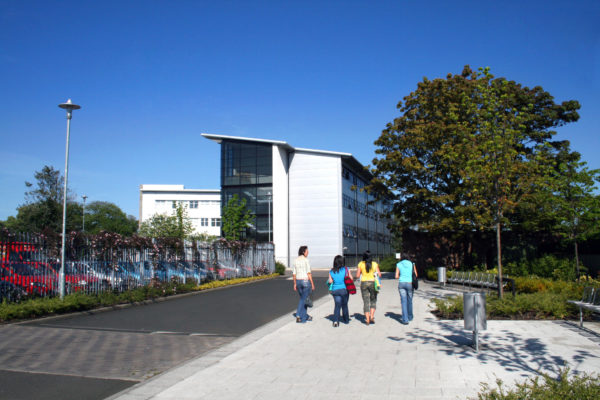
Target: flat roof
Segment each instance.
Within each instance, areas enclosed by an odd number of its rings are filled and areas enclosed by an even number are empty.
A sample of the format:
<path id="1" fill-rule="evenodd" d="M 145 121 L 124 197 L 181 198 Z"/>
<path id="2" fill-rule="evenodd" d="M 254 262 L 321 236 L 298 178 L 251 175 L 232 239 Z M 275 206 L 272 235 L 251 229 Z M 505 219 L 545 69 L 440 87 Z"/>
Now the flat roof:
<path id="1" fill-rule="evenodd" d="M 174 192 L 195 193 L 216 194 L 220 193 L 220 189 L 185 189 L 184 185 L 171 185 L 149 184 L 141 184 L 140 187 L 140 191 L 145 192 Z"/>
<path id="2" fill-rule="evenodd" d="M 364 177 L 369 180 L 373 178 L 372 174 L 367 170 L 363 164 L 359 161 L 350 153 L 336 152 L 332 151 L 300 148 L 296 148 L 284 141 L 273 140 L 267 139 L 253 138 L 215 134 L 205 133 L 201 133 L 202 136 L 221 144 L 223 140 L 242 141 L 264 143 L 277 145 L 285 148 L 290 151 L 294 151 L 329 155 L 340 156 L 353 169 Z"/>

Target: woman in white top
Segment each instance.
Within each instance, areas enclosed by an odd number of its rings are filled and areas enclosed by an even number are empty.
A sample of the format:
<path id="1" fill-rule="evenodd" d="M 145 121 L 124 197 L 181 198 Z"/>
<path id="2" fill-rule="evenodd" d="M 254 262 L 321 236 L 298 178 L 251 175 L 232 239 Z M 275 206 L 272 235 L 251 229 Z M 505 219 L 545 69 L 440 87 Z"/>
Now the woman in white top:
<path id="1" fill-rule="evenodd" d="M 294 262 L 292 270 L 294 286 L 294 291 L 298 292 L 300 298 L 297 309 L 296 316 L 296 323 L 302 323 L 312 320 L 312 317 L 308 315 L 307 311 L 306 300 L 310 294 L 315 288 L 312 276 L 309 262 L 307 258 L 308 254 L 308 250 L 307 246 L 300 246 L 298 253 L 298 257 Z"/>

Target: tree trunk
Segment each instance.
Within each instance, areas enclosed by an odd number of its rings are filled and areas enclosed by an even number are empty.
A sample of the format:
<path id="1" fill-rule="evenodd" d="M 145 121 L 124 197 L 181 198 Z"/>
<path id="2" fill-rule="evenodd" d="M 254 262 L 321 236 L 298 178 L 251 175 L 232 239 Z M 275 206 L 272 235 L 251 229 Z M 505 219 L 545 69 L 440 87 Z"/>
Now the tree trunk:
<path id="1" fill-rule="evenodd" d="M 574 242 L 574 246 L 576 265 L 576 270 L 577 282 L 581 281 L 580 280 L 580 274 L 579 261 L 578 248 L 578 244 L 576 240 Z"/>
<path id="2" fill-rule="evenodd" d="M 497 253 L 498 280 L 498 290 L 499 298 L 502 299 L 503 297 L 503 290 L 502 267 L 501 244 L 501 223 L 497 221 L 496 228 Z"/>

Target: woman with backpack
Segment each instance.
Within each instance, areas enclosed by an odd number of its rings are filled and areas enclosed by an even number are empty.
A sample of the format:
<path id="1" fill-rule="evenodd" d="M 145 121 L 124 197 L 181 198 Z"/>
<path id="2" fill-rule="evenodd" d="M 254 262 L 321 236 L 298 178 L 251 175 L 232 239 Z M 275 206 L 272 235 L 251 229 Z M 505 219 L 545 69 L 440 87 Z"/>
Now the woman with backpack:
<path id="1" fill-rule="evenodd" d="M 376 308 L 377 296 L 375 285 L 376 274 L 381 279 L 381 273 L 378 264 L 372 260 L 371 254 L 369 250 L 368 250 L 363 253 L 363 260 L 358 265 L 356 279 L 360 278 L 361 284 L 361 293 L 364 305 L 363 308 L 365 316 L 366 324 L 367 325 L 374 323 L 374 316 Z"/>
<path id="2" fill-rule="evenodd" d="M 334 259 L 332 268 L 329 273 L 328 283 L 330 284 L 330 293 L 332 294 L 335 303 L 333 317 L 333 327 L 338 327 L 340 318 L 340 309 L 342 313 L 342 319 L 345 324 L 349 323 L 348 298 L 349 298 L 347 289 L 344 281 L 345 277 L 349 272 L 345 266 L 345 261 L 343 256 L 337 255 Z"/>

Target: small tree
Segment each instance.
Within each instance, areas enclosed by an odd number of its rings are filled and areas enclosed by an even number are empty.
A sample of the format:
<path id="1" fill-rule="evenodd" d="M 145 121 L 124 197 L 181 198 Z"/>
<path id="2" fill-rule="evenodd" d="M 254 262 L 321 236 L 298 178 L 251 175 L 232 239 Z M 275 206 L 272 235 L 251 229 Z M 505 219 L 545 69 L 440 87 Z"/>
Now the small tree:
<path id="1" fill-rule="evenodd" d="M 193 232 L 193 227 L 191 221 L 188 216 L 186 208 L 181 204 L 177 204 L 177 207 L 171 216 L 163 214 L 156 214 L 148 220 L 143 222 L 139 230 L 139 234 L 142 236 L 157 238 L 161 237 L 166 238 L 175 238 L 184 239 Z"/>
<path id="2" fill-rule="evenodd" d="M 580 275 L 578 243 L 598 232 L 598 225 L 600 221 L 600 197 L 594 194 L 597 189 L 596 182 L 600 182 L 600 170 L 589 170 L 584 162 L 580 162 L 580 153 L 572 152 L 557 167 L 555 179 L 558 190 L 553 197 L 550 206 L 555 213 L 556 225 L 554 229 L 573 246 L 576 265 L 576 275 L 578 280 Z"/>
<path id="3" fill-rule="evenodd" d="M 255 217 L 246 207 L 246 199 L 239 199 L 236 193 L 227 203 L 222 212 L 222 229 L 224 237 L 228 240 L 240 240 L 247 227 L 254 221 Z"/>

